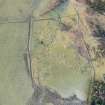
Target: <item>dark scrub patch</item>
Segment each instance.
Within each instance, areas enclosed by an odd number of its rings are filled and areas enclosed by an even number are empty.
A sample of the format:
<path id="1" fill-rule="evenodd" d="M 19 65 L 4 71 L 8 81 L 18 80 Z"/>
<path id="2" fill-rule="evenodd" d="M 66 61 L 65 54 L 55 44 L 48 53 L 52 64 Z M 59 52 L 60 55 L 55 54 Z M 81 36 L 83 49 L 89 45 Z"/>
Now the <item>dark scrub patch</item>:
<path id="1" fill-rule="evenodd" d="M 93 2 L 89 2 L 89 7 L 93 9 L 94 11 L 98 13 L 103 14 L 105 13 L 105 1 L 101 0 L 94 0 Z"/>
<path id="2" fill-rule="evenodd" d="M 105 81 L 94 81 L 92 94 L 91 97 L 92 95 L 91 101 L 91 105 L 105 105 Z"/>

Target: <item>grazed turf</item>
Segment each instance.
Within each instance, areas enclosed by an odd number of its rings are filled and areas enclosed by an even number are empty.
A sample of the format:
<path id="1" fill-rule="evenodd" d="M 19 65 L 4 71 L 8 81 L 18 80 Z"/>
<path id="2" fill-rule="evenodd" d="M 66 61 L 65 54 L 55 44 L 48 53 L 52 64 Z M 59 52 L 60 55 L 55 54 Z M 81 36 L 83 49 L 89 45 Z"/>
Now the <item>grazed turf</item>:
<path id="1" fill-rule="evenodd" d="M 27 31 L 26 31 L 28 27 L 27 26 L 29 25 L 25 24 L 20 24 L 16 23 L 18 24 L 1 24 L 0 27 L 0 104 L 3 105 L 25 105 L 32 93 L 32 86 L 31 81 L 27 74 L 27 71 L 24 59 L 24 55 L 27 41 Z"/>

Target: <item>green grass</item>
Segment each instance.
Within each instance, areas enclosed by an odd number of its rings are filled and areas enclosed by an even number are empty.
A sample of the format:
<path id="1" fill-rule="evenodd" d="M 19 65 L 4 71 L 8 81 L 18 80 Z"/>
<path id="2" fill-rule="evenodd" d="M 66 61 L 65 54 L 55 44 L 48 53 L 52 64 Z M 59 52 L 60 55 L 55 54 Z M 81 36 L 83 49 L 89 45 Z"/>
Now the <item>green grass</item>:
<path id="1" fill-rule="evenodd" d="M 27 74 L 26 68 L 25 65 L 24 57 L 23 55 L 25 51 L 26 46 L 27 34 L 27 24 L 1 24 L 0 27 L 0 104 L 3 105 L 25 105 L 25 104 L 28 100 L 32 93 L 31 81 Z"/>

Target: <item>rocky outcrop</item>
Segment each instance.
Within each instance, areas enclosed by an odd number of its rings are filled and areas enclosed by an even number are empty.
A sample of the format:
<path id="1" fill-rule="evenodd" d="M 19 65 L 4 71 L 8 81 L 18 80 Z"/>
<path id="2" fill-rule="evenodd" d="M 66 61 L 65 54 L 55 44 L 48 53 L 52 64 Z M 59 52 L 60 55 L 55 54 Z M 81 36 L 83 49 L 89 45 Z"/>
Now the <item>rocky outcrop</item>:
<path id="1" fill-rule="evenodd" d="M 87 105 L 85 101 L 80 100 L 76 95 L 66 98 L 64 98 L 55 91 L 52 90 L 45 87 L 39 86 L 41 87 L 36 87 L 34 92 L 33 95 L 29 101 L 27 105 L 45 105 L 49 103 L 51 103 L 53 105 Z"/>

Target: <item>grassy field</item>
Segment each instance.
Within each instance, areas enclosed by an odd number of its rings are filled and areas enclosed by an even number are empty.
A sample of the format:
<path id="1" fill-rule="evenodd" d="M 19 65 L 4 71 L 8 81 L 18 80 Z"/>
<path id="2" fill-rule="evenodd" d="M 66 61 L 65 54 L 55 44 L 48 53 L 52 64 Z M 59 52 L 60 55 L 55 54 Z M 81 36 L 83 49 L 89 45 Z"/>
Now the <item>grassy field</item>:
<path id="1" fill-rule="evenodd" d="M 0 104 L 3 105 L 25 105 L 29 98 L 31 97 L 32 93 L 32 86 L 31 81 L 27 73 L 27 71 L 24 59 L 24 54 L 26 50 L 25 51 L 27 40 L 27 31 L 28 25 L 26 24 L 20 24 L 16 23 L 18 24 L 0 24 Z"/>
<path id="2" fill-rule="evenodd" d="M 32 57 L 33 75 L 36 82 L 48 87 L 54 89 L 60 93 L 63 97 L 67 97 L 71 95 L 76 94 L 81 98 L 86 98 L 86 96 L 88 88 L 89 79 L 91 75 L 89 74 L 92 69 L 91 68 L 89 64 L 88 65 L 86 61 L 84 58 L 80 57 L 76 50 L 73 46 L 73 40 L 71 39 L 70 38 L 68 33 L 60 31 L 59 27 L 56 22 L 50 21 L 42 21 L 40 22 L 36 22 L 34 23 L 34 27 L 32 39 Z M 39 75 L 39 78 L 38 77 Z M 39 80 L 39 83 L 38 81 Z"/>
<path id="3" fill-rule="evenodd" d="M 20 17 L 24 16 L 23 17 L 28 15 L 31 9 L 32 5 L 32 1 L 30 0 L 14 0 L 16 1 L 12 0 L 0 0 L 0 17 L 18 17 L 22 16 Z"/>

